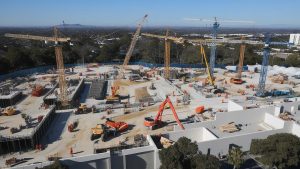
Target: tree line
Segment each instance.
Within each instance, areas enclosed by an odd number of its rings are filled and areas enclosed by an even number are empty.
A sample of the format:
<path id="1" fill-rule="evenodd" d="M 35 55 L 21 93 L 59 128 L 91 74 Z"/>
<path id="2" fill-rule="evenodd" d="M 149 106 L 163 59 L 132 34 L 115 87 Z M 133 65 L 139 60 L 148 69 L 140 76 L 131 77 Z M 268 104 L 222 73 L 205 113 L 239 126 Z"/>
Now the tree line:
<path id="1" fill-rule="evenodd" d="M 120 40 L 111 41 L 102 45 L 97 44 L 93 38 L 82 36 L 75 37 L 76 40 L 73 45 L 67 44 L 63 44 L 63 49 L 64 63 L 68 64 L 88 62 L 96 62 L 100 63 L 105 62 L 110 62 L 118 60 L 122 63 L 131 40 L 131 35 L 126 32 L 118 33 Z M 0 70 L 1 74 L 17 70 L 39 66 L 50 65 L 55 65 L 55 57 L 53 44 L 51 45 L 46 45 L 42 42 L 30 41 L 26 41 L 26 45 L 15 43 L 22 40 L 11 40 L 13 43 L 0 47 Z M 130 61 L 141 61 L 151 63 L 163 64 L 164 60 L 164 41 L 156 39 L 144 37 L 141 37 L 136 46 L 132 57 Z M 171 43 L 171 63 L 192 64 L 200 64 L 204 65 L 203 61 L 200 55 L 200 47 L 187 44 L 184 45 Z M 240 46 L 232 44 L 217 45 L 216 63 L 226 65 L 235 65 L 238 63 Z M 262 46 L 247 45 L 246 47 L 244 64 L 260 64 L 262 60 L 262 56 L 257 55 L 255 51 L 261 50 Z M 290 55 L 287 59 L 282 59 L 274 57 L 270 58 L 270 65 L 295 66 L 300 66 L 299 53 Z M 210 48 L 205 45 L 206 56 L 210 57 Z"/>

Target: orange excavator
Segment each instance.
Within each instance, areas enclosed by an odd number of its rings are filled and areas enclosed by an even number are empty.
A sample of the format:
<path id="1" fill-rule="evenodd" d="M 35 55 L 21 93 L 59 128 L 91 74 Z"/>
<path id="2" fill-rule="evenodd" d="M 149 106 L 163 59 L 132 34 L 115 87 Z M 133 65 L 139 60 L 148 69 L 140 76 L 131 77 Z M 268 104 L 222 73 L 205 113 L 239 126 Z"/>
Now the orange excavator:
<path id="1" fill-rule="evenodd" d="M 159 110 L 154 120 L 152 117 L 145 117 L 144 125 L 147 127 L 148 127 L 153 130 L 154 129 L 159 128 L 162 124 L 163 123 L 162 118 L 163 111 L 165 107 L 166 104 L 168 103 L 173 113 L 173 115 L 176 121 L 180 127 L 184 130 L 184 127 L 180 121 L 173 105 L 169 97 L 167 96 L 164 102 L 160 105 Z"/>
<path id="2" fill-rule="evenodd" d="M 112 136 L 116 136 L 116 134 L 125 131 L 127 128 L 128 130 L 128 124 L 124 122 L 117 122 L 110 120 L 112 119 L 107 118 L 105 124 L 99 124 L 94 128 L 91 129 L 92 133 L 91 138 L 91 140 L 94 140 L 100 137 L 101 137 L 102 141 L 105 141 L 107 137 Z"/>

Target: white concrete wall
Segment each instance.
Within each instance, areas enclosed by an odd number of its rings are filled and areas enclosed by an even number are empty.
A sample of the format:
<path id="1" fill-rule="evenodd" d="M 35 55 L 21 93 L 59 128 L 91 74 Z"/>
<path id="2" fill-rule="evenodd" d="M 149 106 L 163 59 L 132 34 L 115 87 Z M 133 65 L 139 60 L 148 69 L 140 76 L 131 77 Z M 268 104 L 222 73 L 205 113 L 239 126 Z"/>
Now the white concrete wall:
<path id="1" fill-rule="evenodd" d="M 221 155 L 225 155 L 229 153 L 228 152 L 230 145 L 234 145 L 241 146 L 243 151 L 249 151 L 250 149 L 252 139 L 263 139 L 269 136 L 270 135 L 278 133 L 284 133 L 288 132 L 284 129 L 279 129 L 277 130 L 272 130 L 256 132 L 254 133 L 241 135 L 237 136 L 222 138 L 214 140 L 207 141 L 198 143 L 198 147 L 201 152 L 203 153 L 207 153 L 208 150 L 210 150 L 210 153 L 217 156 L 220 152 Z"/>
<path id="2" fill-rule="evenodd" d="M 278 117 L 272 115 L 268 113 L 265 113 L 265 115 L 264 122 L 270 126 L 276 129 L 282 129 L 284 126 L 284 121 Z"/>
<path id="3" fill-rule="evenodd" d="M 203 128 L 202 131 L 203 138 L 202 141 L 208 141 L 217 139 L 217 137 L 212 133 L 205 128 Z"/>
<path id="4" fill-rule="evenodd" d="M 292 131 L 292 135 L 293 134 L 297 136 L 300 137 L 300 125 L 295 123 L 293 123 Z"/>
<path id="5" fill-rule="evenodd" d="M 170 132 L 168 135 L 168 138 L 171 140 L 176 141 L 180 138 L 182 137 L 186 137 L 192 140 L 192 142 L 194 141 L 198 142 L 203 140 L 203 128 L 201 127 L 197 128 L 182 130 L 174 132 Z"/>
<path id="6" fill-rule="evenodd" d="M 229 100 L 228 103 L 228 109 L 229 113 L 231 111 L 236 111 L 243 110 L 243 106 L 240 105 L 231 100 Z"/>

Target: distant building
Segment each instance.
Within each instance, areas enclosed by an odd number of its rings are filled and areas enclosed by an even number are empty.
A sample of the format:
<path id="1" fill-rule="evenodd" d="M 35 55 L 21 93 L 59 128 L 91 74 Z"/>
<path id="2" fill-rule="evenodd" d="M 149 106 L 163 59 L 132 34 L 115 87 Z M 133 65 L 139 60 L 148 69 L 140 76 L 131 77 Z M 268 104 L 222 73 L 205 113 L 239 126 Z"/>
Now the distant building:
<path id="1" fill-rule="evenodd" d="M 290 43 L 291 43 L 295 45 L 295 46 L 299 46 L 300 44 L 300 34 L 290 34 L 289 44 Z"/>

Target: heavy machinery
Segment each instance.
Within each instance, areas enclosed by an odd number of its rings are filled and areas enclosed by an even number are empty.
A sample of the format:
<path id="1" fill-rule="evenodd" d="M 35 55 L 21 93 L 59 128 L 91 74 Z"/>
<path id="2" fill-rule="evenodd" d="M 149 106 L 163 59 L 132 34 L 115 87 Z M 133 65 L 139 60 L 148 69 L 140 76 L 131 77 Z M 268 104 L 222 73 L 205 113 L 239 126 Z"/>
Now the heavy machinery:
<path id="1" fill-rule="evenodd" d="M 145 117 L 144 125 L 147 127 L 148 127 L 153 130 L 154 129 L 161 127 L 162 123 L 163 125 L 162 117 L 163 111 L 165 107 L 166 104 L 168 103 L 173 113 L 173 115 L 176 121 L 180 127 L 184 130 L 184 127 L 180 121 L 173 105 L 169 97 L 167 96 L 163 103 L 160 105 L 159 110 L 154 120 L 152 117 Z"/>
<path id="2" fill-rule="evenodd" d="M 242 43 L 240 47 L 240 52 L 239 63 L 237 67 L 237 72 L 236 77 L 232 77 L 230 80 L 231 83 L 236 84 L 242 84 L 244 82 L 241 78 L 242 76 L 243 64 L 245 52 L 245 47 L 246 47 L 245 43 Z M 242 37 L 242 40 L 244 40 L 244 37 Z"/>
<path id="3" fill-rule="evenodd" d="M 116 79 L 111 88 L 112 89 L 111 92 L 112 92 L 110 96 L 107 96 L 107 100 L 110 101 L 120 100 L 117 94 L 117 93 L 119 89 L 118 82 L 122 77 L 123 79 L 124 74 L 124 70 L 128 64 L 132 55 L 134 48 L 139 37 L 141 32 L 141 29 L 148 16 L 147 13 L 142 19 L 140 23 L 138 24 L 137 29 L 131 41 L 131 43 L 125 57 L 123 64 L 120 69 L 119 74 Z"/>
<path id="4" fill-rule="evenodd" d="M 92 131 L 91 140 L 94 140 L 101 137 L 102 141 L 104 141 L 110 136 L 114 136 L 118 133 L 122 132 L 128 129 L 128 124 L 124 122 L 117 122 L 110 120 L 112 119 L 107 118 L 105 124 L 100 124 L 96 125 L 96 127 L 91 129 Z"/>
<path id="5" fill-rule="evenodd" d="M 63 59 L 62 50 L 62 46 L 59 45 L 59 43 L 65 42 L 69 42 L 71 38 L 67 37 L 63 38 L 64 37 L 59 37 L 59 32 L 57 28 L 55 26 L 54 28 L 54 36 L 52 37 L 36 36 L 30 35 L 14 34 L 10 34 L 8 33 L 4 35 L 7 37 L 22 39 L 36 40 L 48 42 L 51 41 L 51 42 L 55 42 L 56 46 L 55 47 L 55 51 L 57 67 L 59 78 L 59 87 L 60 91 L 59 96 L 59 100 L 63 106 L 65 106 L 69 104 L 69 102 L 67 96 L 67 88 L 65 76 L 65 72 Z"/>
<path id="6" fill-rule="evenodd" d="M 80 105 L 75 112 L 75 114 L 83 114 L 88 113 L 92 111 L 92 108 L 88 107 L 86 104 L 82 103 Z"/>
<path id="7" fill-rule="evenodd" d="M 11 116 L 16 114 L 16 111 L 13 107 L 9 106 L 10 107 L 6 107 L 2 113 L 4 116 Z"/>
<path id="8" fill-rule="evenodd" d="M 44 88 L 42 85 L 36 85 L 32 88 L 32 92 L 31 95 L 36 97 L 40 97 L 42 95 Z"/>

